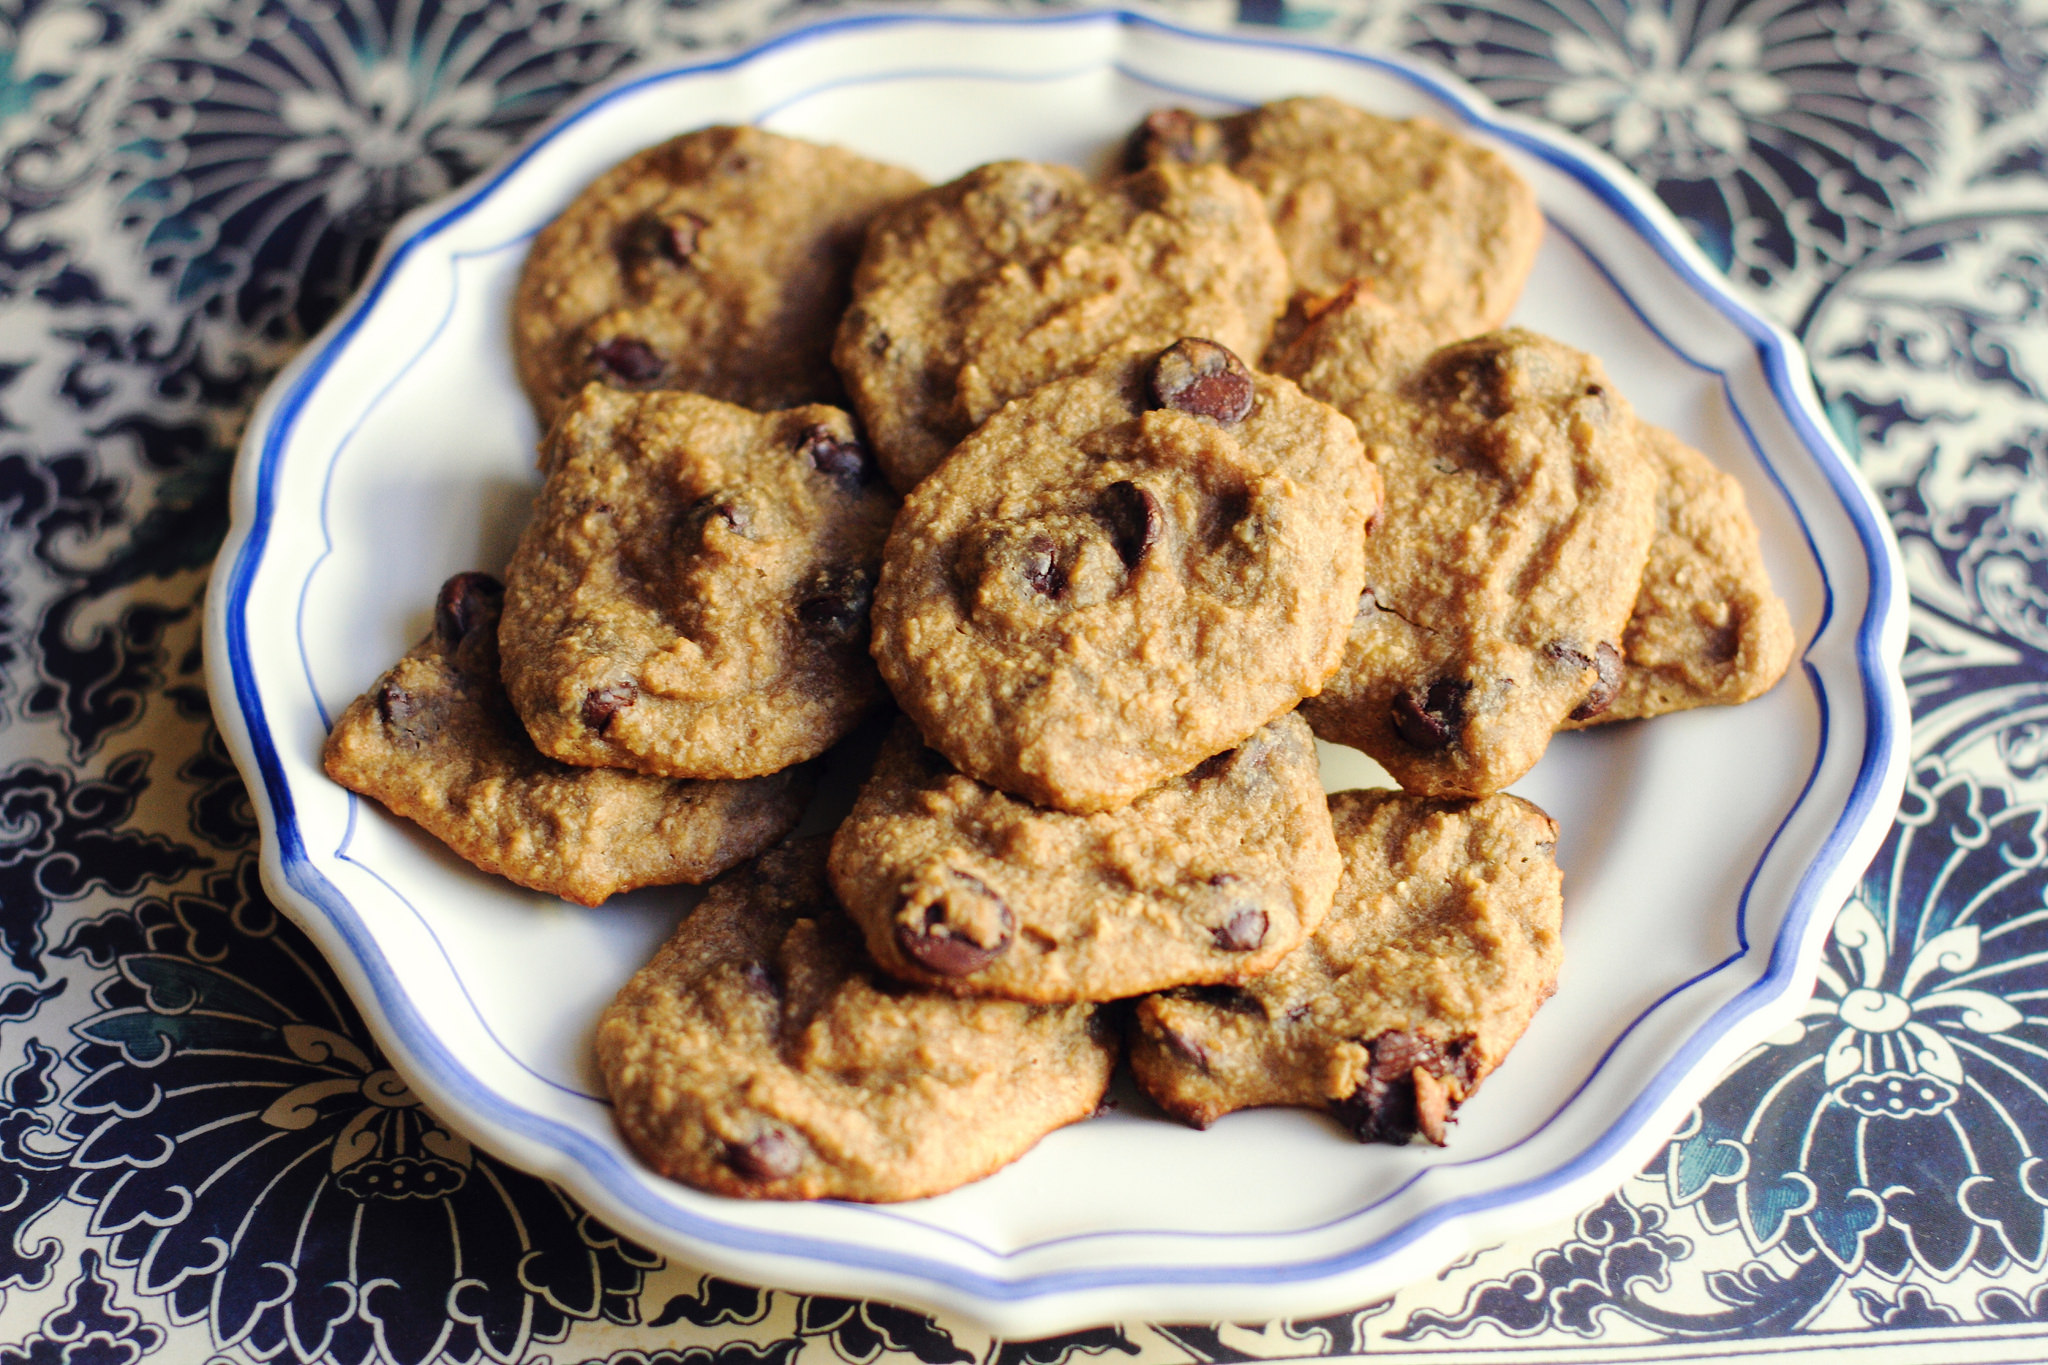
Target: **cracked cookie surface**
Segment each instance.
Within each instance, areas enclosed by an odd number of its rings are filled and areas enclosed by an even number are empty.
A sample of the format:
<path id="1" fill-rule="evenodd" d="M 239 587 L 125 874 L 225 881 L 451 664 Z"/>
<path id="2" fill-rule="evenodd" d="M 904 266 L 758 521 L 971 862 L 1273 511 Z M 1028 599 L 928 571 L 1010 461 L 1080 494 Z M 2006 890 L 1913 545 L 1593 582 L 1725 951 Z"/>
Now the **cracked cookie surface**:
<path id="1" fill-rule="evenodd" d="M 982 1177 L 1022 1155 L 1047 1132 L 1093 1114 L 1106 1088 L 1117 1050 L 1088 1005 L 1045 1006 L 958 997 L 906 986 L 877 972 L 825 881 L 825 839 L 780 847 L 717 883 L 602 1015 L 595 1034 L 598 1062 L 625 1138 L 660 1174 L 718 1193 L 753 1198 L 888 1201 L 925 1197 Z"/>
<path id="2" fill-rule="evenodd" d="M 761 414 L 692 393 L 630 394 L 591 384 L 557 423 L 543 449 L 547 479 L 510 564 L 501 635 L 507 691 L 539 748 L 567 762 L 696 777 L 758 776 L 819 755 L 851 728 L 876 698 L 879 683 L 866 654 L 868 602 L 894 506 L 844 412 L 820 405 Z"/>
<path id="3" fill-rule="evenodd" d="M 503 589 L 493 577 L 473 572 L 453 577 L 441 588 L 431 631 L 338 718 L 323 748 L 324 768 L 333 779 L 417 823 L 481 870 L 590 906 L 637 886 L 704 882 L 781 838 L 798 820 L 811 785 L 797 770 L 740 781 L 669 779 L 616 770 L 573 767 L 545 757 L 532 745 L 502 689 L 496 633 Z"/>
<path id="4" fill-rule="evenodd" d="M 871 226 L 833 356 L 891 483 L 905 493 L 930 472 L 954 445 L 1006 403 L 1128 345 L 1158 347 L 1186 335 L 1208 336 L 1244 356 L 1259 355 L 1285 302 L 1286 266 L 1256 193 L 1220 167 L 1163 167 L 1097 186 L 1067 167 L 1014 161 L 987 165 L 881 212 Z"/>
<path id="5" fill-rule="evenodd" d="M 1254 374 L 1222 346 L 1186 338 L 1156 354 L 1131 354 L 1041 389 L 990 419 L 909 496 L 889 540 L 874 609 L 874 654 L 896 698 L 930 743 L 965 773 L 1037 803 L 1077 812 L 1114 809 L 1246 737 L 1317 689 L 1341 655 L 1362 579 L 1364 529 L 1379 504 L 1378 476 L 1361 457 L 1353 424 L 1284 380 Z"/>
<path id="6" fill-rule="evenodd" d="M 1290 714 L 1119 810 L 1080 816 L 1036 807 L 957 772 L 902 720 L 832 844 L 832 879 L 879 965 L 898 977 L 959 993 L 1044 1001 L 1116 999 L 1181 984 L 1241 981 L 1269 970 L 1319 924 L 1337 884 L 1338 862 L 1311 733 L 1300 717 Z"/>
<path id="7" fill-rule="evenodd" d="M 1612 703 L 1621 672 L 1619 650 L 1655 530 L 1656 471 L 1642 455 L 1636 418 L 1594 358 L 1528 331 L 1508 329 L 1439 349 L 1411 370 L 1398 365 L 1341 388 L 1315 360 L 1319 338 L 1342 351 L 1348 329 L 1374 325 L 1362 309 L 1320 319 L 1288 353 L 1298 370 L 1353 418 L 1386 487 L 1386 511 L 1365 545 L 1365 583 L 1342 665 L 1303 711 L 1321 737 L 1366 751 L 1405 789 L 1442 796 L 1482 794 L 1504 788 L 1532 767 L 1566 717 L 1590 718 Z"/>
<path id="8" fill-rule="evenodd" d="M 1363 1140 L 1403 1143 L 1418 1134 L 1441 1146 L 1454 1111 L 1507 1054 L 1554 987 L 1560 966 L 1561 878 L 1554 858 L 1555 822 L 1519 797 L 1501 794 L 1472 801 L 1443 801 L 1376 789 L 1338 793 L 1329 799 L 1345 868 L 1332 910 L 1309 941 L 1268 974 L 1239 987 L 1186 989 L 1147 997 L 1138 1007 L 1131 1059 L 1141 1086 L 1169 1112 L 1200 1127 L 1241 1108 L 1282 1105 L 1323 1109 Z"/>
<path id="9" fill-rule="evenodd" d="M 916 174 L 845 151 L 747 127 L 717 126 L 688 133 L 629 157 L 591 184 L 538 235 L 526 258 L 513 303 L 513 348 L 518 375 L 545 428 L 588 381 L 632 389 L 684 389 L 763 410 L 839 400 L 842 390 L 829 353 L 867 222 L 879 208 L 924 187 Z"/>

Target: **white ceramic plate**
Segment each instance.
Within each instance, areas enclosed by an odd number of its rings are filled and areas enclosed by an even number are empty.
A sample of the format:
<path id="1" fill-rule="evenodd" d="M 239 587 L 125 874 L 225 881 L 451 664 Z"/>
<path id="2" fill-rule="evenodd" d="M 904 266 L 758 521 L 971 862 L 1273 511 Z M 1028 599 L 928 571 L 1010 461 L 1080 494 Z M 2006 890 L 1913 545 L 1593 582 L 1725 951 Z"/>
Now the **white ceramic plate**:
<path id="1" fill-rule="evenodd" d="M 1884 521 L 1828 435 L 1796 346 L 1737 302 L 1648 194 L 1597 152 L 1497 112 L 1454 83 L 1394 60 L 1177 29 L 1112 13 L 1021 21 L 860 17 L 792 33 L 740 56 L 636 77 L 581 103 L 490 178 L 404 222 L 354 305 L 279 379 L 257 413 L 236 471 L 232 530 L 208 600 L 213 701 L 261 813 L 266 885 L 327 952 L 419 1091 L 440 1112 L 513 1160 L 562 1181 L 607 1221 L 688 1261 L 746 1280 L 946 1308 L 1024 1337 L 1114 1318 L 1236 1319 L 1299 1315 L 1363 1301 L 1513 1227 L 1576 1213 L 1642 1162 L 1725 1065 L 1809 994 L 1819 941 L 1894 812 L 1905 756 L 1902 575 Z M 324 779 L 317 756 L 330 719 L 420 634 L 446 574 L 504 564 L 534 488 L 534 430 L 507 357 L 507 298 L 526 240 L 598 171 L 646 143 L 713 121 L 753 121 L 905 163 L 940 181 L 988 159 L 1018 156 L 1100 166 L 1141 113 L 1164 102 L 1223 108 L 1322 90 L 1387 113 L 1433 115 L 1506 152 L 1537 187 L 1551 230 L 1517 319 L 1601 355 L 1640 410 L 1698 444 L 1743 481 L 1803 647 L 1790 677 L 1759 703 L 1562 738 L 1518 789 L 1557 815 L 1566 881 L 1566 966 L 1560 987 L 1508 1064 L 1466 1108 L 1449 1148 L 1363 1146 L 1306 1112 L 1252 1111 L 1198 1134 L 1135 1105 L 1060 1132 L 991 1180 L 912 1206 L 754 1204 L 703 1195 L 652 1176 L 621 1146 L 594 1078 L 588 1043 L 593 1016 L 690 901 L 689 892 L 640 893 L 591 912 L 479 875 L 407 825 Z M 1363 758 L 1326 750 L 1331 788 L 1384 782 Z"/>

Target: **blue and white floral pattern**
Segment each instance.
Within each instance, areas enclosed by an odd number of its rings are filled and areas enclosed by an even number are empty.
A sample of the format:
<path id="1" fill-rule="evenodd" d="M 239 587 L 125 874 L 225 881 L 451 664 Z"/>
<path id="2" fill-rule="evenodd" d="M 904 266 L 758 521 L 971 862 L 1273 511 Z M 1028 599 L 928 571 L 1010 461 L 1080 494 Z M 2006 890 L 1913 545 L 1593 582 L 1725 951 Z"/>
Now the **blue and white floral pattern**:
<path id="1" fill-rule="evenodd" d="M 0 22 L 0 776 L 0 1361 L 431 1362 L 590 1360 L 768 1365 L 814 1360 L 1061 1365 L 1086 1358 L 1176 1362 L 1505 1348 L 1553 1359 L 1683 1343 L 1850 1343 L 1985 1325 L 2048 1346 L 2048 554 L 2048 11 L 2016 0 L 1239 0 L 1239 18 L 1432 55 L 1508 106 L 1581 132 L 1644 175 L 1744 289 L 1806 339 L 1826 401 L 1900 533 L 1916 602 L 1908 661 L 1918 760 L 1895 830 L 1834 928 L 1817 992 L 1798 1022 L 1744 1056 L 1637 1180 L 1564 1226 L 1477 1255 L 1385 1301 L 1304 1322 L 1114 1327 L 1008 1344 L 922 1312 L 738 1286 L 667 1264 L 592 1221 L 553 1188 L 473 1148 L 405 1089 L 302 934 L 276 916 L 256 879 L 250 805 L 208 717 L 195 640 L 201 578 L 225 525 L 225 483 L 239 427 L 265 382 L 339 305 L 396 215 L 489 165 L 567 96 L 635 62 L 756 35 L 806 9 L 800 0 L 18 0 Z M 1198 23 L 1226 16 L 1211 0 L 1171 7 Z"/>

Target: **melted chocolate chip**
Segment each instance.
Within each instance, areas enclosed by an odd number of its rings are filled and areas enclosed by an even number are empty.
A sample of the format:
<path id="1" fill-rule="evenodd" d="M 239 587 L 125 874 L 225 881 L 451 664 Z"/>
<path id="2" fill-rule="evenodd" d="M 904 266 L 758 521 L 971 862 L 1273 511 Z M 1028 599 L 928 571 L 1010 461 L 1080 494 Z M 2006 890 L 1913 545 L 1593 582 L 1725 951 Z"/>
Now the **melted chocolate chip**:
<path id="1" fill-rule="evenodd" d="M 617 337 L 593 346 L 591 354 L 596 364 L 614 380 L 627 385 L 647 385 L 659 379 L 664 368 L 660 357 L 648 343 L 635 337 Z"/>
<path id="2" fill-rule="evenodd" d="M 1197 1041 L 1171 1028 L 1161 1028 L 1161 1040 L 1168 1049 L 1207 1074 L 1211 1069 L 1211 1060 L 1205 1048 Z"/>
<path id="3" fill-rule="evenodd" d="M 1227 424 L 1237 423 L 1250 413 L 1256 392 L 1252 374 L 1240 358 L 1218 343 L 1198 338 L 1184 338 L 1160 353 L 1152 367 L 1151 386 L 1157 405 Z"/>
<path id="4" fill-rule="evenodd" d="M 1126 146 L 1125 163 L 1127 168 L 1134 171 L 1165 162 L 1185 164 L 1205 164 L 1219 160 L 1223 149 L 1221 132 L 1214 122 L 1184 109 L 1173 108 L 1153 111 L 1133 132 Z"/>
<path id="5" fill-rule="evenodd" d="M 386 681 L 378 691 L 377 706 L 379 717 L 395 742 L 414 749 L 426 743 L 438 727 L 428 703 L 393 681 Z"/>
<path id="6" fill-rule="evenodd" d="M 670 215 L 659 223 L 660 233 L 659 240 L 662 254 L 678 266 L 688 264 L 696 253 L 701 235 L 710 225 L 709 220 L 686 210 Z"/>
<path id="7" fill-rule="evenodd" d="M 1486 347 L 1454 351 L 1443 357 L 1421 377 L 1420 384 L 1424 393 L 1441 401 L 1466 407 L 1483 420 L 1490 421 L 1502 416 L 1509 406 L 1508 383 L 1509 370 L 1502 350 Z"/>
<path id="8" fill-rule="evenodd" d="M 734 1144 L 728 1148 L 726 1161 L 736 1173 L 749 1180 L 764 1182 L 786 1178 L 796 1173 L 802 1164 L 802 1152 L 794 1141 L 778 1130 L 768 1129 L 744 1144 Z"/>
<path id="9" fill-rule="evenodd" d="M 812 467 L 850 491 L 871 480 L 873 473 L 873 466 L 863 445 L 857 440 L 840 438 L 829 428 L 823 425 L 813 425 L 805 430 L 799 438 L 797 449 L 808 459 Z"/>
<path id="10" fill-rule="evenodd" d="M 1387 1031 L 1366 1043 L 1370 1059 L 1367 1075 L 1352 1095 L 1334 1104 L 1332 1113 L 1361 1140 L 1404 1144 L 1421 1131 L 1437 1140 L 1443 1115 L 1425 1115 L 1418 1105 L 1416 1074 L 1419 1070 L 1436 1079 L 1454 1078 L 1461 1090 L 1470 1085 L 1471 1065 L 1464 1040 L 1443 1044 L 1422 1035 L 1401 1031 Z"/>
<path id="11" fill-rule="evenodd" d="M 1163 529 L 1163 516 L 1156 499 L 1150 492 L 1129 480 L 1119 480 L 1105 489 L 1100 500 L 1100 510 L 1109 526 L 1112 543 L 1120 559 L 1128 570 L 1135 570 L 1146 553 L 1158 540 Z"/>
<path id="12" fill-rule="evenodd" d="M 1268 929 L 1269 921 L 1267 914 L 1262 910 L 1247 908 L 1235 911 L 1225 923 L 1211 930 L 1216 947 L 1223 951 L 1241 953 L 1254 951 L 1262 945 Z"/>
<path id="13" fill-rule="evenodd" d="M 861 632 L 867 621 L 873 590 L 871 575 L 863 569 L 840 566 L 821 569 L 814 577 L 807 594 L 796 606 L 798 618 L 812 635 L 845 640 L 851 639 Z"/>
<path id="14" fill-rule="evenodd" d="M 1067 590 L 1069 578 L 1067 569 L 1059 562 L 1057 546 L 1050 536 L 1037 535 L 1027 545 L 1023 568 L 1023 575 L 1028 585 L 1043 596 L 1056 600 L 1062 597 Z"/>
<path id="15" fill-rule="evenodd" d="M 589 690 L 583 702 L 580 713 L 583 723 L 598 734 L 603 735 L 619 713 L 637 702 L 639 694 L 637 685 L 628 679 Z"/>
<path id="16" fill-rule="evenodd" d="M 502 583 L 491 575 L 479 572 L 468 572 L 452 576 L 441 587 L 435 606 L 434 629 L 439 639 L 448 647 L 458 644 L 487 619 L 494 619 L 503 600 L 504 590 Z"/>
<path id="17" fill-rule="evenodd" d="M 695 545 L 714 524 L 734 535 L 750 539 L 754 521 L 752 509 L 742 496 L 728 492 L 716 492 L 701 499 L 690 507 L 682 519 L 678 533 L 679 547 L 694 551 Z"/>
<path id="18" fill-rule="evenodd" d="M 922 915 L 911 922 L 897 920 L 896 939 L 899 948 L 917 964 L 941 976 L 962 977 L 980 971 L 1003 954 L 1012 943 L 1015 921 L 1011 910 L 983 880 L 954 868 L 945 870 L 943 889 L 923 906 Z M 1000 934 L 992 944 L 983 944 L 967 936 L 959 925 L 973 919 L 972 910 L 994 906 Z"/>
<path id="19" fill-rule="evenodd" d="M 1415 748 L 1426 751 L 1443 750 L 1455 741 L 1466 720 L 1466 700 L 1472 684 L 1460 680 L 1439 679 L 1424 690 L 1410 689 L 1397 695 L 1392 705 L 1392 725 L 1398 735 Z"/>
<path id="20" fill-rule="evenodd" d="M 1570 719 L 1577 721 L 1589 720 L 1605 712 L 1618 696 L 1622 679 L 1622 660 L 1616 648 L 1603 640 L 1597 646 L 1592 664 L 1596 671 L 1595 684 L 1578 707 L 1570 713 Z"/>

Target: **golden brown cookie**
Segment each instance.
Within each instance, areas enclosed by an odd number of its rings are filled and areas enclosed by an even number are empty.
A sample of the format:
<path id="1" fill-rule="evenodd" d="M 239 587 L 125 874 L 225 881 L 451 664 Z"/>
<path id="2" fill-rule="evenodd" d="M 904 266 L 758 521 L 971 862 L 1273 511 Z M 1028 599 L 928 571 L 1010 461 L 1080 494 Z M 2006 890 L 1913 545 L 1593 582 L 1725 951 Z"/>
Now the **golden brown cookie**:
<path id="1" fill-rule="evenodd" d="M 1341 655 L 1361 580 L 1364 527 L 1379 504 L 1378 478 L 1360 457 L 1352 424 L 1285 381 L 1252 373 L 1227 349 L 1188 338 L 1155 354 L 1131 354 L 1041 389 L 991 418 L 910 495 L 890 537 L 874 607 L 874 654 L 895 697 L 929 742 L 966 774 L 1037 803 L 1075 812 L 1115 809 L 1246 737 L 1317 689 Z"/>
<path id="2" fill-rule="evenodd" d="M 1534 264 L 1544 225 L 1533 191 L 1503 158 L 1427 119 L 1391 120 L 1322 96 L 1281 100 L 1246 113 L 1211 121 L 1180 110 L 1157 111 L 1135 133 L 1130 153 L 1135 164 L 1220 162 L 1259 189 L 1292 272 L 1297 307 L 1360 280 L 1387 304 L 1441 329 L 1447 341 L 1490 330 L 1505 323 Z"/>
<path id="3" fill-rule="evenodd" d="M 1049 1131 L 1093 1114 L 1106 1088 L 1117 1050 L 1087 1005 L 1042 1006 L 958 997 L 905 986 L 876 972 L 825 881 L 825 839 L 782 847 L 720 881 L 602 1015 L 596 1033 L 597 1059 L 628 1143 L 662 1175 L 722 1194 L 774 1199 L 835 1198 L 877 1202 L 926 1197 L 985 1176 L 1020 1156 Z"/>
<path id="4" fill-rule="evenodd" d="M 831 878 L 880 965 L 897 977 L 959 993 L 1039 1001 L 1110 1000 L 1182 984 L 1242 981 L 1269 970 L 1319 924 L 1335 889 L 1339 867 L 1311 733 L 1305 723 L 1292 713 L 1119 810 L 1080 816 L 1034 806 L 960 774 L 901 720 L 832 846 Z"/>
<path id="5" fill-rule="evenodd" d="M 472 572 L 449 579 L 438 596 L 433 629 L 336 720 L 322 758 L 331 778 L 416 822 L 478 868 L 589 906 L 633 887 L 706 881 L 779 839 L 795 824 L 809 795 L 810 781 L 798 770 L 742 781 L 680 781 L 615 770 L 571 767 L 545 757 L 532 746 L 500 685 L 496 632 L 503 589 L 493 577 Z"/>
<path id="6" fill-rule="evenodd" d="M 648 148 L 605 173 L 539 234 L 527 256 L 513 302 L 513 347 L 518 373 L 544 428 L 588 381 L 635 389 L 686 389 L 761 410 L 840 400 L 841 389 L 829 353 L 865 225 L 879 207 L 921 189 L 924 181 L 907 170 L 752 127 L 711 127 Z"/>
<path id="7" fill-rule="evenodd" d="M 1642 450 L 1661 475 L 1657 504 L 1657 529 L 1622 644 L 1623 672 L 1614 703 L 1594 717 L 1566 721 L 1569 727 L 1658 715 L 1699 706 L 1739 704 L 1765 692 L 1784 674 L 1794 648 L 1788 609 L 1771 588 L 1755 526 L 1738 482 L 1669 432 L 1642 423 Z"/>
<path id="8" fill-rule="evenodd" d="M 1592 357 L 1527 331 L 1509 329 L 1440 349 L 1395 381 L 1374 377 L 1342 389 L 1323 384 L 1355 421 L 1386 488 L 1386 511 L 1365 545 L 1365 584 L 1342 665 L 1303 711 L 1320 737 L 1365 750 L 1407 790 L 1442 796 L 1482 794 L 1504 788 L 1532 767 L 1566 717 L 1588 718 L 1610 704 L 1619 682 L 1619 648 L 1654 532 L 1657 475 L 1641 454 L 1635 415 Z M 1320 320 L 1287 354 L 1314 383 Z M 1366 313 L 1343 312 L 1330 343 L 1342 347 L 1346 327 L 1370 324 Z"/>
<path id="9" fill-rule="evenodd" d="M 1345 868 L 1334 906 L 1312 939 L 1269 974 L 1239 987 L 1192 988 L 1150 997 L 1139 1004 L 1131 1058 L 1140 1084 L 1169 1112 L 1200 1127 L 1236 1109 L 1277 1104 L 1322 1109 L 1365 1141 L 1406 1142 L 1417 1133 L 1441 1146 L 1454 1111 L 1501 1062 L 1554 987 L 1560 965 L 1561 879 L 1554 859 L 1555 823 L 1535 805 L 1504 793 L 1473 801 L 1442 801 L 1389 791 L 1350 791 L 1329 798 Z"/>
<path id="10" fill-rule="evenodd" d="M 1158 347 L 1188 334 L 1209 337 L 1245 356 L 1258 356 L 1286 299 L 1286 266 L 1255 192 L 1219 167 L 1164 167 L 1096 187 L 1067 167 L 1011 161 L 985 166 L 883 211 L 870 229 L 834 355 L 884 470 L 900 492 L 911 489 L 964 437 L 1009 400 L 1089 366 L 1125 344 Z"/>
<path id="11" fill-rule="evenodd" d="M 548 478 L 510 564 L 501 636 L 506 688 L 538 747 L 567 763 L 627 767 L 672 776 L 744 777 L 771 772 L 819 755 L 857 722 L 879 691 L 866 651 L 868 601 L 895 500 L 874 473 L 846 413 L 820 405 L 761 414 L 699 395 L 673 392 L 631 394 L 591 384 L 553 427 L 542 452 Z"/>

